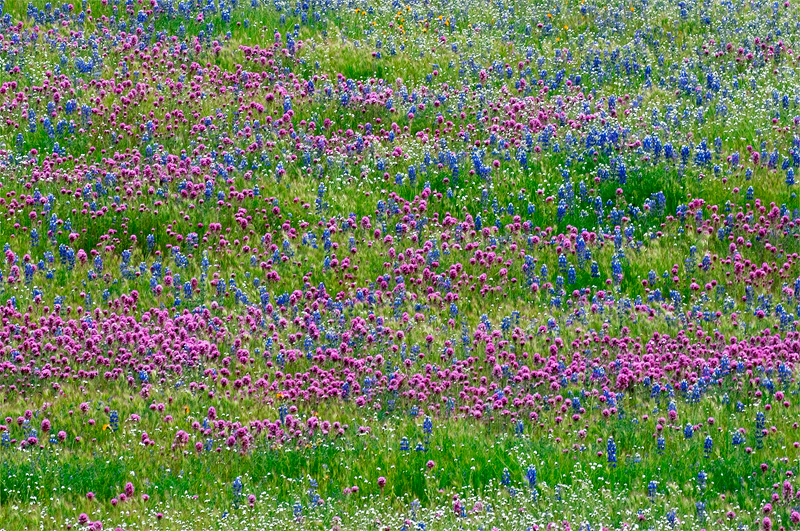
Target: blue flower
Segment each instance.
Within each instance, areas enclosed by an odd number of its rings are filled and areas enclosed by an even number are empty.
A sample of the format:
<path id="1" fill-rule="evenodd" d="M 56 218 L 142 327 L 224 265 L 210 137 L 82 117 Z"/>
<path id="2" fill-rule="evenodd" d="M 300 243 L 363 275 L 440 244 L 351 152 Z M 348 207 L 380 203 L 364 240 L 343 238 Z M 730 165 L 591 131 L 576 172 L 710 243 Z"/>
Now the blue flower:
<path id="1" fill-rule="evenodd" d="M 403 451 L 409 451 L 410 449 L 410 445 L 407 437 L 403 437 L 401 440 L 400 446 L 400 450 Z"/>
<path id="2" fill-rule="evenodd" d="M 237 508 L 242 499 L 243 494 L 242 493 L 243 486 L 242 482 L 241 477 L 237 477 L 234 481 L 232 485 L 232 489 L 234 505 Z"/>
<path id="3" fill-rule="evenodd" d="M 707 477 L 706 472 L 701 470 L 698 474 L 697 479 L 697 483 L 699 490 L 703 491 L 706 487 Z"/>
<path id="4" fill-rule="evenodd" d="M 617 459 L 616 453 L 617 451 L 616 445 L 613 437 L 609 437 L 607 445 L 607 458 L 608 462 L 612 467 L 616 467 Z"/>
<path id="5" fill-rule="evenodd" d="M 526 477 L 528 481 L 530 489 L 535 489 L 537 482 L 537 471 L 534 465 L 530 465 L 526 472 Z"/>
<path id="6" fill-rule="evenodd" d="M 713 439 L 709 436 L 707 436 L 704 443 L 704 457 L 706 458 L 710 458 L 712 450 L 713 450 Z"/>

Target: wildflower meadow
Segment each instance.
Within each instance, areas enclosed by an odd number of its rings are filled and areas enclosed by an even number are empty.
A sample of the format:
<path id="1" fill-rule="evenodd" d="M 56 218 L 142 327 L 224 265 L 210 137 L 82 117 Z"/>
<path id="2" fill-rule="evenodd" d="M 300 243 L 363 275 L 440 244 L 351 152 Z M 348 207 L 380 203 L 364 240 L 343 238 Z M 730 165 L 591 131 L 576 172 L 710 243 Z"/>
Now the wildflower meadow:
<path id="1" fill-rule="evenodd" d="M 0 530 L 197 530 L 464 531 L 800 530 L 800 174 L 800 14 L 792 1 L 735 0 L 83 0 L 72 3 L 0 0 L 0 476 Z"/>

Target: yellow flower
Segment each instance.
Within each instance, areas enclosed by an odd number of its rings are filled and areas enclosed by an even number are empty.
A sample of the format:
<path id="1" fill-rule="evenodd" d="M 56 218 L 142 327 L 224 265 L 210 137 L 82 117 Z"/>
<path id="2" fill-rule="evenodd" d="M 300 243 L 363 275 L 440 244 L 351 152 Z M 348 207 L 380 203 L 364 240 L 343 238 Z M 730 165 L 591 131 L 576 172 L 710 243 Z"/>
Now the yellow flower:
<path id="1" fill-rule="evenodd" d="M 185 413 L 188 414 L 190 409 L 189 408 L 188 406 L 185 406 Z"/>
<path id="2" fill-rule="evenodd" d="M 283 397 L 283 394 L 280 392 L 277 393 L 277 398 L 279 398 L 279 399 Z"/>
<path id="3" fill-rule="evenodd" d="M 110 427 L 109 424 L 104 424 L 102 428 L 103 431 L 105 431 Z"/>

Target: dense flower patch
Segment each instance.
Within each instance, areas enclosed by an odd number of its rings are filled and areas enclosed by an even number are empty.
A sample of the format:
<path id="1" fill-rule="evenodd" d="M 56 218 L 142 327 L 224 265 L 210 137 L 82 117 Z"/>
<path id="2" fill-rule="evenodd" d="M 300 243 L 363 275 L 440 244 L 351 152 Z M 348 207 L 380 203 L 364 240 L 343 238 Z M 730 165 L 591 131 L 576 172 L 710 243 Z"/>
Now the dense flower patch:
<path id="1" fill-rule="evenodd" d="M 60 5 L 6 1 L 0 12 L 0 529 L 565 529 L 800 529 L 800 384 L 800 203 L 794 189 L 800 158 L 797 8 L 788 2 L 696 1 L 364 1 L 104 0 Z"/>

